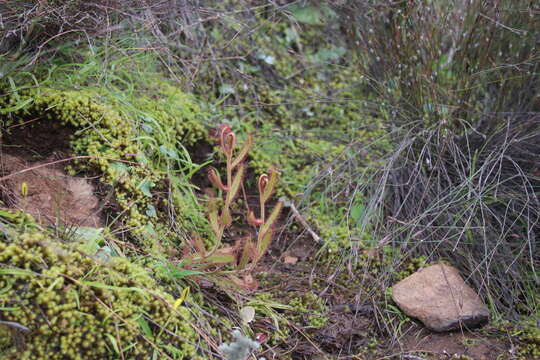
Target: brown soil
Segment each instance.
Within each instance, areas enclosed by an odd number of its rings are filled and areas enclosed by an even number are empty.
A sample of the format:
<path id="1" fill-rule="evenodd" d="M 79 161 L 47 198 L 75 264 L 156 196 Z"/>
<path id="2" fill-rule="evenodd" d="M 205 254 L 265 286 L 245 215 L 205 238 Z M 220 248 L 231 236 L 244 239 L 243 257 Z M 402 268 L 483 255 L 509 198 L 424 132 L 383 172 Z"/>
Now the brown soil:
<path id="1" fill-rule="evenodd" d="M 395 349 L 396 358 L 411 359 L 458 359 L 467 357 L 475 360 L 508 359 L 512 359 L 512 347 L 507 341 L 503 341 L 501 338 L 491 337 L 479 331 L 469 332 L 434 333 L 422 328 L 417 327 L 416 331 L 411 332 L 400 339 L 399 344 Z"/>
<path id="2" fill-rule="evenodd" d="M 23 210 L 33 216 L 42 224 L 56 224 L 101 227 L 101 221 L 97 213 L 99 202 L 94 193 L 93 187 L 86 179 L 66 175 L 64 171 L 57 166 L 42 166 L 48 162 L 38 162 L 28 163 L 19 157 L 4 154 L 0 155 L 0 176 L 13 175 L 2 182 L 1 193 L 5 203 L 9 207 Z M 23 186 L 26 186 L 26 194 L 23 194 Z M 34 170 L 24 171 L 30 168 Z"/>
<path id="3" fill-rule="evenodd" d="M 67 175 L 63 169 L 64 163 L 55 163 L 55 161 L 69 157 L 69 138 L 73 131 L 68 128 L 60 126 L 56 121 L 37 120 L 24 127 L 18 127 L 4 131 L 0 148 L 0 182 L 0 196 L 5 206 L 16 209 L 21 209 L 35 217 L 41 223 L 47 225 L 83 226 L 102 227 L 102 221 L 98 213 L 99 202 L 91 182 L 84 178 Z"/>

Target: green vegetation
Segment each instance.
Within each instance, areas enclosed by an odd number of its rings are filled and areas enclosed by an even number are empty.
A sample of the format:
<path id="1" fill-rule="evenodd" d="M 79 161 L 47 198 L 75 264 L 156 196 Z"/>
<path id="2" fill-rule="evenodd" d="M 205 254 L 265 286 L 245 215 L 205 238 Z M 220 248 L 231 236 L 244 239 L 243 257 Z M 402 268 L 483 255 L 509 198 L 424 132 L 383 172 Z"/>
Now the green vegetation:
<path id="1" fill-rule="evenodd" d="M 376 358 L 396 353 L 392 345 L 416 326 L 391 301 L 390 286 L 431 262 L 444 261 L 458 268 L 493 311 L 493 320 L 511 319 L 505 333 L 517 335 L 516 353 L 526 359 L 538 354 L 539 258 L 540 124 L 540 55 L 538 49 L 539 7 L 531 0 L 397 2 L 364 0 L 355 2 L 299 1 L 189 1 L 181 6 L 170 2 L 125 1 L 19 1 L 0 7 L 0 153 L 21 158 L 28 168 L 14 175 L 0 168 L 0 358 L 149 359 L 244 358 L 254 349 L 267 358 L 302 359 L 348 356 Z M 92 229 L 56 222 L 48 228 L 14 205 L 8 182 L 39 167 L 54 166 L 93 185 L 103 228 Z M 237 312 L 247 305 L 256 309 L 254 321 L 245 321 Z M 30 190 L 24 180 L 16 196 L 26 198 Z M 231 326 L 243 329 L 231 337 Z"/>
<path id="2" fill-rule="evenodd" d="M 194 321 L 192 315 L 185 307 L 173 308 L 174 299 L 160 288 L 145 269 L 132 263 L 125 258 L 116 257 L 101 261 L 89 257 L 72 246 L 55 240 L 42 229 L 32 226 L 24 228 L 3 224 L 5 231 L 0 242 L 0 262 L 5 266 L 0 270 L 2 294 L 2 324 L 11 330 L 11 341 L 6 343 L 4 339 L 2 348 L 8 350 L 2 355 L 9 359 L 74 359 L 105 358 L 113 354 L 118 356 L 151 358 L 155 354 L 163 358 L 191 358 L 195 352 L 196 333 L 189 323 Z"/>

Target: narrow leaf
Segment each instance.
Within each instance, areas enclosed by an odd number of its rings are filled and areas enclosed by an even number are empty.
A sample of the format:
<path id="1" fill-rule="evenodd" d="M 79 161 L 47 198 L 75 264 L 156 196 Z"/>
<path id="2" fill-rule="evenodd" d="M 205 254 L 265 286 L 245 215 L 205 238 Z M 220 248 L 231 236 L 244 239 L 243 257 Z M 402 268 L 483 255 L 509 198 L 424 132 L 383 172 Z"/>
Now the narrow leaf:
<path id="1" fill-rule="evenodd" d="M 114 350 L 118 355 L 120 352 L 120 351 L 115 338 L 110 334 L 106 333 L 108 334 L 105 334 L 107 338 L 108 338 L 112 345 Z"/>
<path id="2" fill-rule="evenodd" d="M 9 113 L 18 111 L 26 106 L 34 100 L 33 98 L 30 98 L 18 103 L 15 105 L 11 107 L 4 107 L 1 109 L 0 110 L 0 114 L 9 114 Z"/>
<path id="3" fill-rule="evenodd" d="M 261 228 L 259 234 L 260 237 L 264 237 L 264 236 L 273 226 L 275 222 L 278 218 L 283 207 L 283 203 L 280 201 L 278 201 L 275 206 L 270 215 L 265 223 Z M 260 247 L 258 247 L 259 249 L 260 251 Z"/>
<path id="4" fill-rule="evenodd" d="M 265 253 L 269 247 L 273 236 L 273 229 L 270 228 L 268 231 L 261 236 L 259 236 L 258 251 L 257 257 L 256 261 L 258 261 Z"/>
<path id="5" fill-rule="evenodd" d="M 136 321 L 139 325 L 146 337 L 151 338 L 153 337 L 153 334 L 150 327 L 148 323 L 144 317 L 140 316 Z"/>
<path id="6" fill-rule="evenodd" d="M 243 246 L 242 252 L 239 263 L 238 268 L 239 269 L 241 270 L 245 268 L 252 257 L 252 253 L 254 252 L 254 246 L 251 240 L 251 237 L 247 237 L 244 242 L 244 248 Z"/>
<path id="7" fill-rule="evenodd" d="M 236 158 L 234 160 L 232 164 L 232 168 L 234 168 L 244 161 L 248 154 L 251 147 L 253 143 L 253 138 L 251 134 L 250 134 L 246 140 L 246 142 Z"/>
<path id="8" fill-rule="evenodd" d="M 12 220 L 17 218 L 17 215 L 8 211 L 2 210 L 0 210 L 0 217 L 7 218 L 5 219 Z"/>
<path id="9" fill-rule="evenodd" d="M 5 269 L 0 269 L 0 275 L 5 275 L 24 276 L 34 275 L 36 274 L 31 271 L 21 269 L 13 268 L 9 268 Z"/>
<path id="10" fill-rule="evenodd" d="M 221 222 L 225 228 L 232 224 L 232 216 L 228 207 L 226 207 L 225 209 L 224 207 L 221 217 Z"/>
<path id="11" fill-rule="evenodd" d="M 245 169 L 245 165 L 241 164 L 238 168 L 234 176 L 230 191 L 227 194 L 226 202 L 225 203 L 225 207 L 229 207 L 230 206 L 237 195 L 240 189 L 244 174 Z"/>
<path id="12" fill-rule="evenodd" d="M 198 253 L 202 256 L 204 256 L 206 253 L 206 248 L 202 239 L 197 233 L 193 232 L 192 235 L 192 243 L 196 249 Z"/>
<path id="13" fill-rule="evenodd" d="M 4 325 L 15 329 L 24 333 L 26 333 L 30 332 L 30 329 L 23 325 L 17 322 L 7 321 L 0 321 L 0 325 Z"/>
<path id="14" fill-rule="evenodd" d="M 209 221 L 212 229 L 218 241 L 222 240 L 221 239 L 221 236 L 222 230 L 219 223 L 218 207 L 216 198 L 210 198 L 208 203 L 209 213 Z"/>
<path id="15" fill-rule="evenodd" d="M 204 259 L 205 262 L 213 264 L 227 264 L 232 263 L 236 260 L 234 255 L 226 255 L 216 254 L 205 258 Z"/>

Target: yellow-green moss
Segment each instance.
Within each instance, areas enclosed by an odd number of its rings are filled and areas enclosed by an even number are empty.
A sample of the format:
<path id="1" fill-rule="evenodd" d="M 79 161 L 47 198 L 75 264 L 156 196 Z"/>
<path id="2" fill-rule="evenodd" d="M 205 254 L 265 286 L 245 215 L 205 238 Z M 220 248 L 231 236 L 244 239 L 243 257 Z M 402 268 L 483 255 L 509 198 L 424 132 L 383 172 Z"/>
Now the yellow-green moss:
<path id="1" fill-rule="evenodd" d="M 538 326 L 537 320 L 531 318 L 522 325 L 522 329 L 518 331 L 519 335 L 518 335 L 520 342 L 518 346 L 518 359 L 535 359 L 540 358 L 540 329 Z"/>
<path id="2" fill-rule="evenodd" d="M 173 346 L 182 357 L 188 359 L 195 355 L 195 343 L 198 337 L 190 324 L 193 320 L 189 312 L 184 308 L 173 309 L 174 299 L 160 288 L 144 269 L 130 263 L 125 258 L 113 258 L 107 263 L 96 261 L 52 238 L 42 231 L 24 231 L 8 238 L 0 237 L 0 263 L 4 264 L 0 272 L 0 307 L 12 310 L 0 312 L 0 320 L 14 322 L 28 328 L 30 332 L 24 335 L 24 347 L 18 350 L 15 345 L 4 354 L 6 359 L 115 359 L 119 350 L 125 358 L 139 358 L 150 359 L 154 353 L 172 354 L 165 346 Z"/>
<path id="3" fill-rule="evenodd" d="M 319 328 L 324 326 L 328 320 L 327 314 L 328 310 L 325 304 L 324 299 L 310 292 L 306 292 L 290 299 L 288 305 L 292 307 L 293 309 L 290 315 L 292 320 L 303 325 L 314 328 Z"/>

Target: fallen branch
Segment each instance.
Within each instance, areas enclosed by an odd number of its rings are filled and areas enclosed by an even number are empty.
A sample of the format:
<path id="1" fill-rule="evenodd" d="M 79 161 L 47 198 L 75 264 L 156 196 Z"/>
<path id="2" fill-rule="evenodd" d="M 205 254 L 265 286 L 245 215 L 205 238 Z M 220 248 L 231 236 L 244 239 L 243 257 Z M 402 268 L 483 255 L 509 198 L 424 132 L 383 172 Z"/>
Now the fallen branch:
<path id="1" fill-rule="evenodd" d="M 285 199 L 283 202 L 285 207 L 289 207 L 293 215 L 311 236 L 316 243 L 321 244 L 322 244 L 322 241 L 320 237 L 311 227 L 300 213 L 292 201 Z"/>

